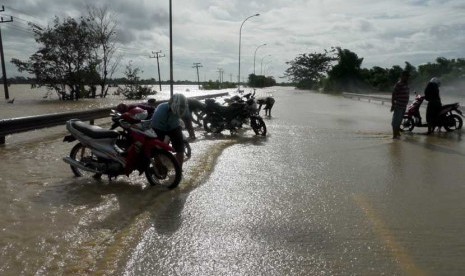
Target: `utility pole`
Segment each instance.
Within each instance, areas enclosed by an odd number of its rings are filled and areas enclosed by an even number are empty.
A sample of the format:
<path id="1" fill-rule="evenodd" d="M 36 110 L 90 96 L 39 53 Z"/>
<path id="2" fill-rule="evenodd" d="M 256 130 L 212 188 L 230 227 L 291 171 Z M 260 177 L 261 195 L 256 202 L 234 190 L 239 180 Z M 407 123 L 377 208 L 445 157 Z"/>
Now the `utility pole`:
<path id="1" fill-rule="evenodd" d="M 170 95 L 172 98 L 174 89 L 173 86 L 173 47 L 172 22 L 172 1 L 170 0 L 169 3 L 169 23 L 170 29 L 169 27 L 170 46 Z"/>
<path id="2" fill-rule="evenodd" d="M 222 68 L 218 68 L 218 71 L 217 71 L 219 74 L 219 86 L 221 89 L 221 85 L 223 82 L 223 76 L 224 70 Z"/>
<path id="3" fill-rule="evenodd" d="M 218 71 L 217 71 L 219 74 L 219 82 L 222 83 L 223 83 L 223 75 L 224 71 L 223 68 L 218 68 Z"/>
<path id="4" fill-rule="evenodd" d="M 197 78 L 198 88 L 200 89 L 199 74 L 199 67 L 204 67 L 200 64 L 202 63 L 193 63 L 193 67 L 191 68 L 196 68 L 197 74 Z"/>
<path id="5" fill-rule="evenodd" d="M 1 62 L 3 77 L 4 91 L 5 95 L 5 99 L 9 100 L 9 94 L 7 80 L 6 72 L 4 55 L 2 39 L 1 32 L 1 27 L 0 30 L 0 54 Z M 13 20 L 13 18 L 12 15 L 10 20 L 4 20 L 2 16 L 1 19 L 0 23 L 12 22 Z M 2 4 L 2 8 L 0 11 L 1 12 L 5 11 L 4 7 Z"/>
<path id="6" fill-rule="evenodd" d="M 161 83 L 160 71 L 159 62 L 159 58 L 161 57 L 165 57 L 165 55 L 160 55 L 161 51 L 161 50 L 157 52 L 152 51 L 152 54 L 155 56 L 149 56 L 149 58 L 156 58 L 157 60 L 158 76 L 159 84 L 159 88 L 160 92 L 162 90 Z"/>

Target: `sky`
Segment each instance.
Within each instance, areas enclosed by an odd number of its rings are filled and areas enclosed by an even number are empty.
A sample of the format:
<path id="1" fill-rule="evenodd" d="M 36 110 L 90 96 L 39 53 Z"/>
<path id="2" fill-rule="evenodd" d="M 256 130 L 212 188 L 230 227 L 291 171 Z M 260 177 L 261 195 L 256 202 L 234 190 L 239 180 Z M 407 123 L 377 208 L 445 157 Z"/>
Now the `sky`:
<path id="1" fill-rule="evenodd" d="M 322 52 L 336 46 L 350 50 L 363 59 L 362 67 L 369 68 L 376 66 L 387 68 L 397 65 L 404 67 L 406 60 L 415 66 L 435 61 L 437 57 L 454 58 L 465 58 L 465 1 L 460 0 L 279 0 L 172 0 L 173 64 L 174 80 L 198 80 L 194 63 L 200 63 L 199 73 L 200 81 L 217 80 L 223 70 L 223 80 L 237 82 L 239 71 L 239 41 L 241 42 L 240 53 L 240 75 L 243 82 L 252 72 L 274 77 L 277 82 L 285 82 L 284 72 L 289 67 L 286 63 L 305 53 Z M 118 52 L 123 58 L 114 77 L 122 77 L 125 67 L 129 63 L 142 70 L 141 77 L 158 79 L 157 62 L 152 53 L 159 51 L 166 56 L 159 58 L 161 79 L 169 81 L 170 75 L 169 1 L 139 0 L 101 0 L 97 1 L 75 0 L 5 0 L 0 2 L 5 8 L 0 14 L 5 22 L 13 16 L 13 21 L 0 24 L 8 78 L 22 75 L 10 61 L 13 57 L 25 61 L 39 49 L 27 22 L 44 27 L 52 24 L 54 18 L 79 17 L 87 14 L 86 5 L 91 4 L 101 7 L 106 5 L 116 18 L 118 26 Z"/>

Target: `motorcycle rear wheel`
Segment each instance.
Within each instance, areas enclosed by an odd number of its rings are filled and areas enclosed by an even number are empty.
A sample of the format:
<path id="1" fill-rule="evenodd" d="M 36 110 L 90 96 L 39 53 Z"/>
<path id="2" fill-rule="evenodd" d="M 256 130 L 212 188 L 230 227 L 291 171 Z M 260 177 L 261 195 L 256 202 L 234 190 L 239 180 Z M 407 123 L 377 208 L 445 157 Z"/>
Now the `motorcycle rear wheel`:
<path id="1" fill-rule="evenodd" d="M 460 116 L 456 114 L 452 114 L 446 118 L 446 123 L 444 126 L 445 129 L 449 132 L 461 129 L 463 125 L 463 121 L 461 117 Z"/>
<path id="2" fill-rule="evenodd" d="M 401 131 L 412 131 L 414 129 L 415 123 L 412 117 L 404 117 L 401 123 L 400 128 Z"/>
<path id="3" fill-rule="evenodd" d="M 220 132 L 224 130 L 224 127 L 222 123 L 222 119 L 219 115 L 215 114 L 211 114 L 206 116 L 203 121 L 204 128 L 206 132 L 217 133 L 222 133 Z"/>
<path id="4" fill-rule="evenodd" d="M 252 128 L 256 135 L 266 136 L 267 130 L 266 125 L 264 121 L 261 117 L 251 117 L 250 119 L 250 123 Z"/>
<path id="5" fill-rule="evenodd" d="M 91 150 L 80 143 L 77 143 L 71 150 L 70 154 L 70 158 L 71 158 L 79 162 L 86 163 L 87 163 L 92 160 L 93 161 L 97 162 L 97 158 L 91 151 Z M 98 173 L 94 173 L 82 170 L 77 167 L 70 165 L 70 167 L 72 171 L 76 177 L 82 177 L 84 176 L 89 177 L 100 178 L 102 174 Z"/>
<path id="6" fill-rule="evenodd" d="M 159 149 L 152 150 L 153 151 L 146 169 L 145 174 L 148 181 L 152 186 L 159 185 L 169 189 L 173 189 L 177 187 L 181 180 L 182 174 L 182 170 L 179 164 L 174 156 L 169 152 L 165 150 Z"/>

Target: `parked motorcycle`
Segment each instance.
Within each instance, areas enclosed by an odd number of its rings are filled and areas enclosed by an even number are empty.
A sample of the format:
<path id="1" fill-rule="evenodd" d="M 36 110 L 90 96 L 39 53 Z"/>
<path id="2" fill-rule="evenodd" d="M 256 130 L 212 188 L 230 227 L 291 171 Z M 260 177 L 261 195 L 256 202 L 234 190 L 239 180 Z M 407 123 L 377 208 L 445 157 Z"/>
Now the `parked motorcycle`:
<path id="1" fill-rule="evenodd" d="M 180 166 L 172 153 L 174 150 L 171 146 L 157 139 L 155 133 L 151 131 L 141 129 L 139 125 L 143 115 L 127 114 L 131 112 L 126 112 L 121 116 L 120 124 L 125 126 L 128 132 L 130 139 L 125 141 L 127 144 L 122 147 L 118 146 L 117 141 L 121 134 L 114 130 L 109 130 L 96 126 L 90 125 L 77 119 L 71 119 L 66 124 L 66 128 L 71 133 L 63 138 L 65 142 L 79 141 L 72 149 L 69 156 L 62 159 L 70 165 L 72 171 L 76 177 L 86 176 L 92 176 L 99 179 L 102 175 L 108 175 L 109 179 L 115 178 L 120 175 L 124 175 L 129 176 L 133 171 L 137 170 L 140 174 L 144 173 L 150 185 L 160 185 L 172 189 L 178 186 L 181 180 L 182 172 Z"/>
<path id="2" fill-rule="evenodd" d="M 463 115 L 459 107 L 459 103 L 455 103 L 451 104 L 443 105 L 439 114 L 437 127 L 444 127 L 448 132 L 456 130 L 461 129 L 463 125 L 463 121 L 461 117 Z M 427 127 L 427 123 L 422 123 L 422 118 L 420 114 L 420 107 L 424 101 L 425 97 L 419 94 L 416 94 L 414 101 L 408 106 L 404 115 L 403 120 L 401 124 L 401 130 L 406 131 L 404 130 L 412 131 L 416 127 Z"/>
<path id="3" fill-rule="evenodd" d="M 117 129 L 115 128 L 121 127 L 121 130 L 118 131 L 119 135 L 116 143 L 119 147 L 123 149 L 127 149 L 130 144 L 130 134 L 131 128 L 129 128 L 125 125 L 122 126 L 120 123 L 122 114 L 115 110 L 111 110 L 111 114 L 110 115 L 113 123 L 110 128 L 112 130 Z M 190 159 L 192 152 L 190 144 L 183 132 L 184 150 L 184 161 Z M 141 120 L 137 125 L 138 128 L 145 131 L 151 129 L 151 120 Z M 170 141 L 169 136 L 165 136 L 164 142 L 169 145 Z M 182 120 L 180 120 L 182 126 L 184 124 Z"/>
<path id="4" fill-rule="evenodd" d="M 230 102 L 228 106 L 221 105 L 213 99 L 209 99 L 205 100 L 206 106 L 206 115 L 204 119 L 204 129 L 208 132 L 217 133 L 221 133 L 224 129 L 228 129 L 232 135 L 236 134 L 238 129 L 242 128 L 243 124 L 250 124 L 256 135 L 266 136 L 267 129 L 264 120 L 260 117 L 255 99 L 253 95 L 247 94 L 245 100 L 238 100 L 236 99 Z"/>

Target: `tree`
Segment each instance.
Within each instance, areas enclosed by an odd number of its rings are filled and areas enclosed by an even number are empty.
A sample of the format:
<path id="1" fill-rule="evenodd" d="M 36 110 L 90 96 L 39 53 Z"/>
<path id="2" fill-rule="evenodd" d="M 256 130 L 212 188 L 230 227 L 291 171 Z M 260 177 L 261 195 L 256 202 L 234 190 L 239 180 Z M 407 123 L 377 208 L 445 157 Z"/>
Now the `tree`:
<path id="1" fill-rule="evenodd" d="M 260 88 L 273 86 L 276 85 L 276 82 L 273 77 L 266 77 L 262 75 L 260 75 L 250 74 L 248 78 L 248 85 L 252 87 L 256 87 Z"/>
<path id="2" fill-rule="evenodd" d="M 339 47 L 335 47 L 333 50 L 336 54 L 336 59 L 338 63 L 332 67 L 328 74 L 328 78 L 325 84 L 325 91 L 343 91 L 345 90 L 350 91 L 362 87 L 365 85 L 362 79 L 361 69 L 361 65 L 363 61 L 363 58 L 359 58 L 355 53 L 347 49 L 343 49 Z"/>
<path id="3" fill-rule="evenodd" d="M 333 60 L 332 56 L 329 56 L 327 50 L 323 53 L 318 53 L 302 54 L 297 57 L 293 60 L 285 63 L 291 66 L 285 71 L 285 77 L 287 77 L 293 82 L 297 83 L 297 88 L 303 88 L 314 89 L 322 79 L 328 71 Z"/>
<path id="4" fill-rule="evenodd" d="M 157 93 L 152 93 L 151 89 L 147 87 L 142 87 L 140 78 L 138 74 L 142 73 L 141 69 L 137 67 L 133 67 L 131 60 L 126 67 L 125 74 L 126 78 L 124 86 L 117 89 L 117 93 L 122 94 L 128 99 L 142 99 L 149 95 Z"/>
<path id="5" fill-rule="evenodd" d="M 81 95 L 85 84 L 96 83 L 96 68 L 98 61 L 95 55 L 95 39 L 89 27 L 89 23 L 87 19 L 82 18 L 78 21 L 72 18 L 65 18 L 62 23 L 59 18 L 55 16 L 54 26 L 43 29 L 31 23 L 29 23 L 34 33 L 36 42 L 40 44 L 39 50 L 30 57 L 28 61 L 23 61 L 13 58 L 11 62 L 16 65 L 20 72 L 25 71 L 35 76 L 38 87 L 44 86 L 56 91 L 61 98 L 78 99 Z M 68 88 L 71 92 L 70 97 L 64 97 Z"/>
<path id="6" fill-rule="evenodd" d="M 95 48 L 96 54 L 101 60 L 96 69 L 100 75 L 100 79 L 99 83 L 100 87 L 100 97 L 106 97 L 109 88 L 108 85 L 108 80 L 111 79 L 121 60 L 121 56 L 115 56 L 117 48 L 116 45 L 116 33 L 117 23 L 114 15 L 108 11 L 108 7 L 106 6 L 98 8 L 94 6 L 87 6 L 90 22 L 90 28 L 99 46 Z"/>

